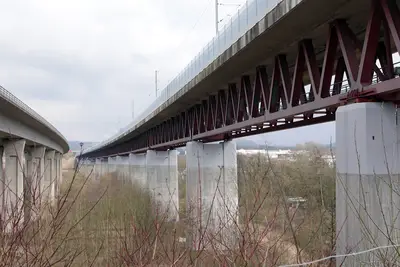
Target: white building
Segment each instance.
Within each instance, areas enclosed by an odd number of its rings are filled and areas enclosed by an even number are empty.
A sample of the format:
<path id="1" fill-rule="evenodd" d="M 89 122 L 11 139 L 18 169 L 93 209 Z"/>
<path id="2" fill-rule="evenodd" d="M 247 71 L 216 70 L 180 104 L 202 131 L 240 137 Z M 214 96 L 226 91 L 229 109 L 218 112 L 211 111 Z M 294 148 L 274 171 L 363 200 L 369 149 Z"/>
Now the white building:
<path id="1" fill-rule="evenodd" d="M 238 151 L 237 149 L 237 154 L 250 155 L 256 155 L 258 154 L 267 156 L 271 159 L 287 158 L 294 154 L 293 153 L 291 150 L 253 150 L 239 149 Z"/>
<path id="2" fill-rule="evenodd" d="M 238 151 L 237 149 L 237 154 L 248 155 L 248 156 L 255 155 L 264 155 L 270 159 L 277 159 L 292 160 L 296 159 L 293 157 L 296 155 L 309 153 L 308 151 L 304 150 L 295 151 L 289 150 L 259 150 L 255 149 L 249 150 L 243 149 L 239 149 Z M 335 156 L 333 155 L 322 155 L 322 159 L 326 161 L 332 167 L 335 161 Z"/>

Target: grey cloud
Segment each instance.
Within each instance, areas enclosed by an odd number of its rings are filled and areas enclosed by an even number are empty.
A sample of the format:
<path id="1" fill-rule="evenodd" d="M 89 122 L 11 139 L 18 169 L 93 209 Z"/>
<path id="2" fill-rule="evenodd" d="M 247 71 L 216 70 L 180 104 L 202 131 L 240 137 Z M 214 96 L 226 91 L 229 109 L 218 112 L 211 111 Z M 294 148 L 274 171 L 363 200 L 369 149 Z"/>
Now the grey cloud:
<path id="1" fill-rule="evenodd" d="M 89 141 L 100 141 L 127 125 L 131 119 L 131 102 L 135 99 L 135 113 L 142 111 L 154 98 L 154 70 L 159 70 L 159 82 L 161 90 L 187 64 L 214 35 L 214 24 L 213 5 L 212 1 L 182 0 L 162 1 L 164 0 L 144 1 L 119 0 L 115 1 L 91 0 L 52 1 L 44 3 L 40 1 L 30 2 L 17 0 L 5 2 L 0 11 L 0 72 L 0 84 L 30 105 L 58 128 L 69 139 Z M 264 137 L 274 142 L 300 142 L 314 136 L 313 130 L 303 129 L 273 134 Z M 233 0 L 229 2 L 245 2 L 242 0 Z M 223 18 L 225 6 L 220 11 Z M 263 140 L 264 136 L 254 137 Z M 284 141 L 280 136 L 287 136 Z"/>

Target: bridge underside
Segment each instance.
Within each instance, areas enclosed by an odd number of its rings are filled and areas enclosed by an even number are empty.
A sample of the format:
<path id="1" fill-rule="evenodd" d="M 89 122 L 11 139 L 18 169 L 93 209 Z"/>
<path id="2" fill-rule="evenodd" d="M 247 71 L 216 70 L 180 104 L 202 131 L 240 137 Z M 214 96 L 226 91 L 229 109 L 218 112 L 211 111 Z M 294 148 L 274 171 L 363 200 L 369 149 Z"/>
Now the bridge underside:
<path id="1" fill-rule="evenodd" d="M 393 61 L 392 53 L 400 51 L 400 15 L 397 0 L 370 0 L 369 12 L 360 12 L 366 9 L 365 1 L 354 0 L 347 3 L 328 20 L 324 24 L 312 29 L 302 38 L 275 54 L 265 54 L 254 67 L 238 76 L 233 77 L 225 84 L 217 85 L 212 94 L 207 93 L 184 109 L 149 127 L 130 139 L 124 140 L 85 155 L 89 157 L 99 157 L 132 152 L 139 153 L 150 149 L 159 150 L 182 146 L 191 141 L 211 142 L 326 122 L 334 120 L 336 109 L 341 105 L 353 102 L 368 101 L 388 101 L 396 103 L 399 99 L 400 81 L 396 74 L 396 65 Z M 228 64 L 235 64 L 234 60 Z"/>

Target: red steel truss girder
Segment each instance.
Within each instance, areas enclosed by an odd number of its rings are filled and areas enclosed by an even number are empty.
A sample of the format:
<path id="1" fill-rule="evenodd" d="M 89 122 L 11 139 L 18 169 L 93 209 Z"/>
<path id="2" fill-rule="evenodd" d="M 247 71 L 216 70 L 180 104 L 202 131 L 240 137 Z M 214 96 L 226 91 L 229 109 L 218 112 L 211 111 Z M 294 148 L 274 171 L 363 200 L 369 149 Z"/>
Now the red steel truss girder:
<path id="1" fill-rule="evenodd" d="M 221 90 L 173 117 L 124 144 L 107 150 L 107 154 L 132 152 L 142 152 L 148 149 L 163 149 L 180 146 L 191 140 L 200 140 L 208 142 L 302 126 L 334 120 L 334 112 L 339 105 L 352 101 L 352 97 L 373 97 L 387 101 L 391 99 L 389 93 L 400 91 L 400 79 L 395 77 L 392 56 L 392 41 L 396 50 L 400 52 L 400 13 L 395 0 L 372 0 L 371 10 L 365 33 L 364 42 L 360 41 L 343 19 L 337 19 L 331 23 L 327 37 L 323 61 L 321 67 L 318 63 L 312 40 L 306 39 L 299 42 L 297 57 L 294 67 L 290 67 L 284 54 L 277 55 L 272 66 L 257 66 L 254 75 L 243 75 L 238 83 L 228 83 L 226 89 Z M 346 74 L 350 88 L 347 94 L 342 92 L 343 79 Z M 376 84 L 372 83 L 374 72 L 378 80 Z M 309 93 L 304 89 L 307 82 L 310 86 Z M 380 63 L 382 70 L 375 65 L 377 59 Z M 334 85 L 330 84 L 334 75 Z"/>

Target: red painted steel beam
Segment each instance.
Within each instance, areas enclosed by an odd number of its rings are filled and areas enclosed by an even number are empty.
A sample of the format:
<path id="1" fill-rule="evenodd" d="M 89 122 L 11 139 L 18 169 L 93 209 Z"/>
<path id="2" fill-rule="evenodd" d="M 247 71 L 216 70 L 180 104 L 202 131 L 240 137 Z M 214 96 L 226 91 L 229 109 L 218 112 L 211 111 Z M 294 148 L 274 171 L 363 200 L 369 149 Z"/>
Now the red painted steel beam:
<path id="1" fill-rule="evenodd" d="M 395 0 L 371 0 L 371 11 L 365 27 L 365 37 L 361 42 L 344 19 L 338 19 L 332 22 L 327 33 L 325 52 L 322 64 L 319 66 L 312 39 L 301 40 L 298 44 L 295 66 L 289 66 L 287 61 L 288 55 L 282 53 L 275 56 L 271 66 L 256 66 L 252 73 L 241 76 L 239 82 L 226 84 L 227 89 L 217 89 L 215 93 L 200 101 L 188 109 L 165 121 L 126 143 L 109 149 L 107 153 L 139 153 L 151 149 L 166 149 L 184 145 L 188 141 L 199 140 L 203 142 L 209 142 L 298 127 L 334 120 L 337 107 L 344 104 L 362 101 L 389 101 L 398 102 L 400 93 L 400 78 L 395 78 L 391 50 L 391 41 L 400 52 L 400 12 Z M 343 87 L 347 82 L 343 80 L 345 73 L 350 87 L 343 92 Z M 305 88 L 306 82 L 310 82 L 308 94 Z M 376 60 L 381 64 L 382 70 L 377 67 Z M 334 85 L 330 84 L 334 75 Z"/>

